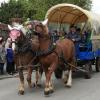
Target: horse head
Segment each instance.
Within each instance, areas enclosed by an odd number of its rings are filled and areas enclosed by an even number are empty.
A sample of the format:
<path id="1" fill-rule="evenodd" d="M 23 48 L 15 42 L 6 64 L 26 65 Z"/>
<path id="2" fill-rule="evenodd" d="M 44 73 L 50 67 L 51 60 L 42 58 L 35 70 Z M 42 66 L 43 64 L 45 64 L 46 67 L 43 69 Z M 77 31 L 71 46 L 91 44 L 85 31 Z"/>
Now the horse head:
<path id="1" fill-rule="evenodd" d="M 24 39 L 24 34 L 22 30 L 23 26 L 21 25 L 16 26 L 12 27 L 13 26 L 8 25 L 9 31 L 10 29 L 9 35 L 10 39 L 9 37 L 10 42 L 12 45 L 12 49 L 15 50 L 16 46 L 16 42 L 18 42 L 22 39 Z"/>
<path id="2" fill-rule="evenodd" d="M 10 41 L 12 42 L 10 42 L 12 45 L 12 49 L 15 51 L 17 47 L 17 51 L 19 48 L 20 50 L 23 49 L 24 50 L 25 49 L 29 50 L 27 49 L 33 49 L 31 50 L 36 51 L 39 47 L 39 43 L 38 36 L 32 36 L 32 38 L 31 39 L 27 38 L 26 34 L 25 33 L 24 31 L 23 33 L 23 27 L 21 26 L 16 27 L 12 27 L 9 25 L 8 27 L 10 31 L 9 33 Z"/>
<path id="3" fill-rule="evenodd" d="M 48 33 L 48 26 L 47 28 L 48 19 L 47 19 L 43 21 L 35 21 L 34 24 L 34 28 L 36 32 L 40 35 L 47 35 Z"/>

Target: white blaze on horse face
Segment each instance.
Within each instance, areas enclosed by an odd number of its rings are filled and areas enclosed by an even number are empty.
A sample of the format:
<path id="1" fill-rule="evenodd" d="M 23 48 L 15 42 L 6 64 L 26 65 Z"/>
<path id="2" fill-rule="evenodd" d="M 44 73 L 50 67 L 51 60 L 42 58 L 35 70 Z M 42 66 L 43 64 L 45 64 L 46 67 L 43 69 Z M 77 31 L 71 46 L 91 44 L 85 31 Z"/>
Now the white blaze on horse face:
<path id="1" fill-rule="evenodd" d="M 48 21 L 48 19 L 45 19 L 42 23 L 44 26 L 47 25 Z"/>

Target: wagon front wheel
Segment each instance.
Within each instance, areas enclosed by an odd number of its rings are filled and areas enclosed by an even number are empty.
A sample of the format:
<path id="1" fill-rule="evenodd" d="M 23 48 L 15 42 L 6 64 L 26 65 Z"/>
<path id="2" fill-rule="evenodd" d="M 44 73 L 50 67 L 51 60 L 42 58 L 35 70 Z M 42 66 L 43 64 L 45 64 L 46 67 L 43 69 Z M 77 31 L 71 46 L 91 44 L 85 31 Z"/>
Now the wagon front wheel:
<path id="1" fill-rule="evenodd" d="M 95 68 L 96 68 L 96 72 L 100 72 L 100 57 L 97 57 L 96 59 L 96 63 Z"/>
<path id="2" fill-rule="evenodd" d="M 89 62 L 85 64 L 85 68 L 86 72 L 84 77 L 86 78 L 84 79 L 90 79 L 91 77 L 92 69 L 92 65 L 90 60 Z"/>

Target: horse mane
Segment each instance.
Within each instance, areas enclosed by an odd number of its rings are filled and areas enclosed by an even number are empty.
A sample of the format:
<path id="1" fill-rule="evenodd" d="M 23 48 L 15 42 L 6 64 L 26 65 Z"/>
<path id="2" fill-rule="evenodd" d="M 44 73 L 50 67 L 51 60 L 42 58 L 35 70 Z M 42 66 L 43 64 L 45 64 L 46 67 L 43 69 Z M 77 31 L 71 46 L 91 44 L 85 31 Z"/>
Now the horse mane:
<path id="1" fill-rule="evenodd" d="M 47 26 L 41 25 L 43 26 L 41 26 L 43 30 L 41 34 L 39 34 L 39 37 L 43 39 L 50 39 L 49 31 Z"/>
<path id="2" fill-rule="evenodd" d="M 18 38 L 17 42 L 18 52 L 20 53 L 24 53 L 25 52 L 26 53 L 28 51 L 35 52 L 39 47 L 39 38 L 38 37 L 46 39 L 50 39 L 50 37 L 48 33 L 48 27 L 46 26 L 42 26 L 43 28 L 43 34 L 39 35 L 40 34 L 35 33 L 35 35 L 34 35 L 30 38 L 26 37 L 28 36 L 26 35 L 21 31 L 20 30 L 21 34 Z"/>
<path id="3" fill-rule="evenodd" d="M 16 49 L 17 53 L 25 53 L 31 50 L 31 44 L 29 39 L 21 32 L 20 38 L 19 36 L 17 40 L 17 41 L 16 45 L 17 43 L 17 51 Z"/>
<path id="4" fill-rule="evenodd" d="M 24 35 L 22 31 L 20 31 L 21 35 L 18 37 L 18 41 L 19 43 L 22 42 L 22 43 L 26 41 L 27 39 L 25 35 Z"/>

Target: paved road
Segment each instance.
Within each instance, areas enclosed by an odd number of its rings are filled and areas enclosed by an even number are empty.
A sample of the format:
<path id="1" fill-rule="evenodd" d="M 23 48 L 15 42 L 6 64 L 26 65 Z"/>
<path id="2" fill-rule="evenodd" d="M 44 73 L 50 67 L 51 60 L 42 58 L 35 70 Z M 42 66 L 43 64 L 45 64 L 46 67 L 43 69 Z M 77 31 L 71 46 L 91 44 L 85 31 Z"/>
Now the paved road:
<path id="1" fill-rule="evenodd" d="M 10 78 L 2 80 L 0 80 L 0 100 L 48 100 L 46 99 L 51 100 L 100 100 L 100 73 L 93 73 L 93 75 L 91 79 L 85 79 L 81 76 L 83 75 L 77 76 L 79 77 L 74 77 L 73 81 L 73 85 L 72 88 L 65 88 L 62 82 L 60 81 L 62 80 L 58 80 L 54 79 L 55 91 L 50 97 L 45 97 L 43 93 L 43 88 L 39 89 L 38 87 L 37 89 L 35 88 L 29 89 L 27 85 L 24 87 L 26 87 L 25 90 L 25 94 L 22 96 L 21 96 L 17 94 L 18 90 L 18 82 L 19 82 L 18 78 Z"/>

